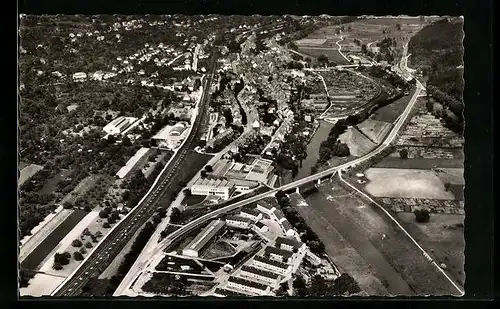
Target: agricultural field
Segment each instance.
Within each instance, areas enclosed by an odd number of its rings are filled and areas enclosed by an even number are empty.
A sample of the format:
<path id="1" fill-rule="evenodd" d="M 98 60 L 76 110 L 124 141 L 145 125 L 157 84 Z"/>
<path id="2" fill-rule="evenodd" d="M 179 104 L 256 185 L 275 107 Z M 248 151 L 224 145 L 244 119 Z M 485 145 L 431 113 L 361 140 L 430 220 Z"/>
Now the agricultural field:
<path id="1" fill-rule="evenodd" d="M 339 181 L 333 181 L 319 186 L 319 192 L 306 198 L 311 207 L 300 207 L 305 210 L 312 208 L 318 211 L 326 221 L 333 225 L 351 246 L 355 248 L 362 257 L 372 266 L 378 277 L 391 294 L 422 295 L 442 295 L 457 294 L 457 292 L 449 281 L 424 257 L 416 246 L 411 241 L 386 215 L 382 210 L 370 204 L 362 197 Z"/>
<path id="2" fill-rule="evenodd" d="M 339 138 L 340 141 L 347 144 L 349 148 L 351 155 L 357 157 L 362 156 L 368 153 L 376 147 L 377 145 L 366 136 L 359 131 L 359 130 L 354 127 L 349 127 L 347 131 L 340 135 Z"/>
<path id="3" fill-rule="evenodd" d="M 94 189 L 96 185 L 99 186 L 103 182 L 105 183 L 110 181 L 108 180 L 113 178 L 109 176 L 104 181 L 102 175 L 90 175 L 85 178 L 68 194 L 62 199 L 61 204 L 63 205 L 67 203 L 74 205 L 78 203 L 85 197 L 86 200 L 93 196 L 87 196 L 87 194 Z M 87 201 L 92 202 L 91 199 Z"/>
<path id="4" fill-rule="evenodd" d="M 62 240 L 88 213 L 84 211 L 80 210 L 72 210 L 72 212 L 63 222 L 58 225 L 56 229 L 49 234 L 24 260 L 21 264 L 21 268 L 31 270 L 35 270 L 39 269 L 40 265 L 55 248 L 59 245 Z"/>
<path id="5" fill-rule="evenodd" d="M 361 123 L 356 126 L 358 130 L 369 138 L 373 143 L 380 144 L 383 140 L 392 127 L 393 124 L 382 121 L 371 119 L 367 119 Z"/>
<path id="6" fill-rule="evenodd" d="M 422 224 L 416 222 L 414 214 L 405 212 L 396 214 L 400 221 L 423 247 L 430 250 L 431 254 L 438 264 L 445 263 L 447 274 L 449 274 L 463 286 L 465 279 L 465 273 L 464 269 L 465 257 L 464 250 L 465 246 L 464 231 L 464 215 L 442 214 L 432 214 L 429 222 Z"/>
<path id="7" fill-rule="evenodd" d="M 455 199 L 453 193 L 446 190 L 445 185 L 441 179 L 437 176 L 435 172 L 431 170 L 411 169 L 370 168 L 364 173 L 369 181 L 365 187 L 366 191 L 373 196 L 378 197 L 409 198 L 451 200 Z"/>
<path id="8" fill-rule="evenodd" d="M 298 51 L 304 54 L 306 54 L 315 58 L 319 57 L 321 55 L 327 56 L 328 60 L 338 65 L 350 63 L 338 52 L 339 46 L 336 42 L 340 40 L 340 37 L 333 32 L 329 31 L 331 27 L 329 27 L 319 29 L 310 35 L 306 38 L 295 42 L 298 47 Z"/>

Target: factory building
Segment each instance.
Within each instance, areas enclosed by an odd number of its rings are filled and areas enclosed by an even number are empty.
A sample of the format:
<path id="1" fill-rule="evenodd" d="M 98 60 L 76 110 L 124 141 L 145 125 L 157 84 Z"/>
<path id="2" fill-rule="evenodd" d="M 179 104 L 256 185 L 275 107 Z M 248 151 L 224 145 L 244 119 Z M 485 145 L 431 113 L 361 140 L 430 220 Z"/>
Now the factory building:
<path id="1" fill-rule="evenodd" d="M 245 229 L 251 228 L 250 227 L 252 223 L 251 219 L 245 217 L 239 216 L 231 216 L 227 218 L 226 219 L 226 223 L 228 226 Z"/>
<path id="2" fill-rule="evenodd" d="M 247 277 L 250 278 L 255 279 L 262 282 L 273 285 L 276 283 L 279 278 L 279 275 L 272 272 L 253 267 L 251 266 L 245 265 L 243 266 L 242 266 L 240 275 L 243 277 Z"/>
<path id="3" fill-rule="evenodd" d="M 120 116 L 112 121 L 103 128 L 103 131 L 107 133 L 112 135 L 121 134 L 127 130 L 132 124 L 136 122 L 137 118 Z"/>
<path id="4" fill-rule="evenodd" d="M 285 250 L 270 246 L 266 246 L 264 256 L 272 260 L 280 262 L 287 263 L 290 258 L 292 257 L 293 253 L 293 252 Z"/>
<path id="5" fill-rule="evenodd" d="M 290 271 L 291 267 L 288 265 L 284 263 L 269 259 L 270 258 L 259 256 L 255 256 L 253 259 L 253 266 L 266 269 L 276 273 L 278 274 L 285 275 Z"/>
<path id="6" fill-rule="evenodd" d="M 198 257 L 202 249 L 206 247 L 210 240 L 212 240 L 215 235 L 221 230 L 224 225 L 224 221 L 214 220 L 197 235 L 187 246 L 183 249 L 182 254 L 188 256 L 194 257 Z"/>
<path id="7" fill-rule="evenodd" d="M 259 295 L 265 295 L 269 293 L 270 289 L 271 288 L 267 285 L 262 284 L 245 279 L 237 277 L 231 276 L 228 281 L 228 287 L 237 289 L 246 292 Z"/>
<path id="8" fill-rule="evenodd" d="M 199 178 L 191 187 L 191 193 L 194 195 L 215 195 L 220 197 L 226 200 L 230 197 L 235 190 L 235 186 L 234 182 L 226 180 L 216 179 L 203 178 Z"/>

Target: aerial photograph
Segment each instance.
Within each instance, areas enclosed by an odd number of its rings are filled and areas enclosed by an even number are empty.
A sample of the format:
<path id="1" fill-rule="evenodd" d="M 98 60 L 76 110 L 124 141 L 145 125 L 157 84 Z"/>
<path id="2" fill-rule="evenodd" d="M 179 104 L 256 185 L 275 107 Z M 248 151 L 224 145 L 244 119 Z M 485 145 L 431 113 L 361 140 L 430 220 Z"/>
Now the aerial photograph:
<path id="1" fill-rule="evenodd" d="M 237 298 L 241 297 L 302 298 L 366 296 L 463 296 L 465 292 L 464 187 L 464 29 L 463 16 L 195 15 L 19 15 L 18 75 L 18 294 L 21 299 L 36 297 L 112 297 Z"/>

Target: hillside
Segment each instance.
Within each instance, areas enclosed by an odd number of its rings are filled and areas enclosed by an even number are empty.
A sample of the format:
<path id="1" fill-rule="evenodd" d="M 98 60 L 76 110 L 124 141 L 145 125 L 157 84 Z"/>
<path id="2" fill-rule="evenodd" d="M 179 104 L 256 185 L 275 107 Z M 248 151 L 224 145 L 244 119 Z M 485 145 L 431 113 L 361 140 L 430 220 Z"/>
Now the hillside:
<path id="1" fill-rule="evenodd" d="M 408 45 L 408 50 L 411 55 L 410 59 L 412 68 L 413 67 L 422 69 L 423 73 L 429 78 L 427 83 L 436 87 L 445 93 L 460 101 L 462 100 L 463 88 L 464 86 L 462 65 L 464 52 L 463 43 L 464 34 L 463 29 L 463 19 L 459 18 L 453 18 L 447 19 L 445 18 L 424 27 L 416 34 L 411 39 Z"/>

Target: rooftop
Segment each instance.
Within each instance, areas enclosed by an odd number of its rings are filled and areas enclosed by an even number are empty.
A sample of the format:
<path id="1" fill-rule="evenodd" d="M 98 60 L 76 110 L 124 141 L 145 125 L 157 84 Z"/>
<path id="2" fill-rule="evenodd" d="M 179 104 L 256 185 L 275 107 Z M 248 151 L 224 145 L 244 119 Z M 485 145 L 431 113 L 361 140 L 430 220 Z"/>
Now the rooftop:
<path id="1" fill-rule="evenodd" d="M 227 220 L 238 221 L 240 222 L 249 223 L 252 221 L 248 218 L 236 215 L 232 215 L 234 216 L 230 216 L 225 219 Z"/>
<path id="2" fill-rule="evenodd" d="M 275 242 L 275 246 L 279 248 L 281 245 L 282 244 L 288 245 L 293 247 L 295 249 L 300 249 L 298 248 L 302 247 L 303 243 L 291 238 L 281 236 L 277 238 Z"/>
<path id="3" fill-rule="evenodd" d="M 249 287 L 250 287 L 265 291 L 268 287 L 267 285 L 262 284 L 248 280 L 242 278 L 231 276 L 228 281 L 231 282 Z"/>
<path id="4" fill-rule="evenodd" d="M 286 219 L 280 223 L 282 224 L 282 225 L 285 231 L 288 231 L 293 229 L 293 228 L 287 219 Z"/>
<path id="5" fill-rule="evenodd" d="M 278 248 L 270 246 L 266 246 L 265 250 L 265 254 L 272 254 L 279 255 L 286 259 L 290 258 L 293 254 L 292 252 Z"/>
<path id="6" fill-rule="evenodd" d="M 184 249 L 190 249 L 196 251 L 200 250 L 224 225 L 224 221 L 218 220 L 214 220 L 198 234 Z"/>
<path id="7" fill-rule="evenodd" d="M 245 265 L 243 266 L 242 266 L 241 270 L 262 276 L 272 279 L 276 279 L 280 276 L 276 274 L 271 272 L 254 267 Z"/>
<path id="8" fill-rule="evenodd" d="M 260 213 L 254 208 L 244 207 L 241 211 L 241 212 L 254 216 L 258 216 Z"/>
<path id="9" fill-rule="evenodd" d="M 262 263 L 274 266 L 279 268 L 286 269 L 288 268 L 288 265 L 284 263 L 272 260 L 268 258 L 261 256 L 255 256 L 254 259 L 256 261 L 262 262 Z"/>
<path id="10" fill-rule="evenodd" d="M 215 187 L 230 187 L 234 186 L 234 182 L 230 180 L 229 181 L 224 179 L 219 179 L 211 178 L 213 179 L 207 178 L 199 178 L 195 183 L 194 185 L 208 186 Z"/>

